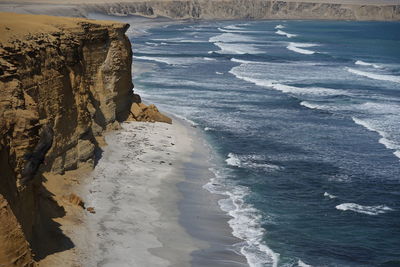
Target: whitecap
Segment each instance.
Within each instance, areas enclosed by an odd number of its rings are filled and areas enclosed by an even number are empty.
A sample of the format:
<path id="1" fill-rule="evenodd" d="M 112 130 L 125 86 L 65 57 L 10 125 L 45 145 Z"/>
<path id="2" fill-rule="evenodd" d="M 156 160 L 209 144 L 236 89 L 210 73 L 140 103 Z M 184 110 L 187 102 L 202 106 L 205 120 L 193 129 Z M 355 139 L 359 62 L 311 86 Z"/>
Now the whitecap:
<path id="1" fill-rule="evenodd" d="M 145 42 L 145 44 L 153 46 L 158 46 L 158 44 L 157 43 L 149 42 Z"/>
<path id="2" fill-rule="evenodd" d="M 322 109 L 320 105 L 314 104 L 307 101 L 304 101 L 300 102 L 300 104 L 301 105 L 307 108 L 312 109 Z"/>
<path id="3" fill-rule="evenodd" d="M 201 58 L 191 57 L 160 57 L 140 56 L 135 56 L 132 58 L 136 59 L 152 61 L 154 61 L 167 64 L 170 65 L 189 65 L 195 63 L 201 63 Z"/>
<path id="4" fill-rule="evenodd" d="M 239 247 L 240 252 L 246 257 L 249 266 L 254 267 L 265 266 L 267 265 L 277 267 L 279 260 L 279 254 L 273 251 L 264 243 L 263 238 L 265 231 L 261 226 L 262 217 L 259 213 L 259 211 L 250 204 L 245 203 L 244 199 L 249 193 L 249 188 L 242 186 L 234 186 L 228 191 L 219 191 L 218 193 L 229 197 L 218 201 L 220 208 L 232 217 L 228 222 L 234 236 L 245 241 L 234 245 L 235 247 Z M 204 186 L 205 190 L 209 188 L 215 192 L 222 189 L 214 180 L 206 186 Z"/>
<path id="5" fill-rule="evenodd" d="M 161 41 L 161 44 L 168 44 L 165 42 L 174 43 L 201 43 L 206 42 L 202 40 L 179 38 L 158 38 L 156 39 L 151 39 L 154 41 Z"/>
<path id="6" fill-rule="evenodd" d="M 349 93 L 348 92 L 344 90 L 327 88 L 319 87 L 299 87 L 284 85 L 285 84 L 274 83 L 272 86 L 273 88 L 285 93 L 288 93 L 298 95 L 303 95 L 324 96 L 331 96 L 346 95 Z"/>
<path id="7" fill-rule="evenodd" d="M 214 72 L 218 75 L 223 75 L 225 73 L 221 72 L 216 72 L 218 71 Z"/>
<path id="8" fill-rule="evenodd" d="M 318 46 L 315 44 L 301 43 L 297 43 L 291 42 L 287 47 L 287 49 L 297 53 L 310 55 L 316 53 L 315 51 L 307 49 L 303 49 L 306 48 Z"/>
<path id="9" fill-rule="evenodd" d="M 222 54 L 260 54 L 264 52 L 262 51 L 253 45 L 249 44 L 228 43 L 219 42 L 215 42 L 214 44 L 220 48 L 220 50 L 215 52 Z"/>
<path id="10" fill-rule="evenodd" d="M 370 121 L 364 120 L 354 117 L 352 117 L 352 120 L 357 124 L 362 126 L 370 131 L 372 131 L 377 133 L 382 137 L 379 139 L 379 143 L 383 144 L 387 149 L 395 150 L 393 153 L 396 157 L 400 158 L 400 145 L 389 139 L 389 138 L 385 132 L 380 130 L 374 125 Z"/>
<path id="11" fill-rule="evenodd" d="M 275 171 L 280 170 L 283 168 L 274 164 L 266 163 L 265 162 L 265 158 L 262 156 L 249 154 L 251 155 L 238 155 L 233 153 L 229 153 L 227 159 L 225 160 L 228 165 L 232 166 L 245 168 L 252 169 L 259 169 L 265 171 Z M 260 161 L 264 161 L 261 164 Z"/>
<path id="12" fill-rule="evenodd" d="M 224 27 L 225 29 L 238 30 L 242 30 L 244 29 L 235 25 L 229 25 Z"/>
<path id="13" fill-rule="evenodd" d="M 377 215 L 385 213 L 389 211 L 393 211 L 394 210 L 390 208 L 385 205 L 369 206 L 365 206 L 354 203 L 344 203 L 339 205 L 338 206 L 337 204 L 336 209 L 344 211 L 351 211 L 364 214 L 371 215 Z"/>
<path id="14" fill-rule="evenodd" d="M 359 60 L 355 61 L 356 66 L 357 65 L 366 66 L 371 66 L 375 68 L 382 68 L 381 66 L 373 63 L 370 63 Z"/>
<path id="15" fill-rule="evenodd" d="M 211 61 L 216 61 L 216 59 L 215 58 L 203 57 L 204 60 Z"/>
<path id="16" fill-rule="evenodd" d="M 277 267 L 279 260 L 279 254 L 271 250 L 263 241 L 265 232 L 262 226 L 262 222 L 265 221 L 265 217 L 261 216 L 260 212 L 250 204 L 245 202 L 245 198 L 251 193 L 248 187 L 233 184 L 227 179 L 224 171 L 220 169 L 210 168 L 209 170 L 214 173 L 215 178 L 211 178 L 207 184 L 202 187 L 209 191 L 209 192 L 226 196 L 227 198 L 219 200 L 218 203 L 221 209 L 222 210 L 228 213 L 231 218 L 228 223 L 232 230 L 232 235 L 244 241 L 233 245 L 235 249 L 245 256 L 250 267 L 271 266 Z"/>
<path id="17" fill-rule="evenodd" d="M 239 160 L 238 156 L 232 153 L 229 153 L 228 156 L 229 157 L 225 160 L 228 165 L 233 166 L 240 167 L 241 165 L 240 158 Z"/>
<path id="18" fill-rule="evenodd" d="M 285 27 L 286 26 L 280 24 L 276 26 L 275 25 L 275 29 L 284 29 Z"/>
<path id="19" fill-rule="evenodd" d="M 244 60 L 233 58 L 231 58 L 231 61 L 234 62 L 244 64 L 263 64 L 263 62 L 259 62 L 253 61 Z"/>
<path id="20" fill-rule="evenodd" d="M 299 259 L 297 264 L 298 264 L 299 267 L 312 267 L 312 265 L 307 264 L 303 262 L 303 261 Z"/>
<path id="21" fill-rule="evenodd" d="M 380 74 L 362 71 L 351 68 L 346 67 L 346 70 L 349 72 L 357 75 L 366 77 L 371 79 L 387 81 L 398 83 L 400 83 L 400 76 L 389 75 L 385 74 Z"/>
<path id="22" fill-rule="evenodd" d="M 326 96 L 348 95 L 349 93 L 344 90 L 327 88 L 319 87 L 300 87 L 285 85 L 273 80 L 250 77 L 245 74 L 241 72 L 234 66 L 229 72 L 238 78 L 255 84 L 262 87 L 266 87 L 275 89 L 284 93 L 298 95 Z"/>
<path id="23" fill-rule="evenodd" d="M 329 192 L 324 192 L 324 197 L 327 197 L 331 199 L 337 198 L 337 196 L 327 193 Z"/>
<path id="24" fill-rule="evenodd" d="M 241 34 L 229 33 L 222 33 L 224 34 L 217 35 L 209 38 L 209 42 L 215 43 L 216 42 L 231 43 L 235 43 L 239 42 L 241 43 L 245 42 L 249 42 L 253 43 L 256 42 L 253 38 L 245 36 Z"/>
<path id="25" fill-rule="evenodd" d="M 276 34 L 286 36 L 288 38 L 296 37 L 297 36 L 296 34 L 292 34 L 285 32 L 281 30 L 278 30 L 277 32 L 276 30 Z"/>
<path id="26" fill-rule="evenodd" d="M 222 28 L 217 28 L 219 31 L 227 33 L 266 33 L 262 31 L 253 31 L 242 29 L 244 30 L 234 30 Z"/>

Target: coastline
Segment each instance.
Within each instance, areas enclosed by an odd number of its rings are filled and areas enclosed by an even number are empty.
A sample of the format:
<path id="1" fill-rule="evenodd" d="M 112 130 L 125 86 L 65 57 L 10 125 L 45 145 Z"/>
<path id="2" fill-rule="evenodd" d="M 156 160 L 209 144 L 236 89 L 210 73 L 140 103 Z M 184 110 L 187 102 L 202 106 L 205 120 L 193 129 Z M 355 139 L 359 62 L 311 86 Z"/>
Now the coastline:
<path id="1" fill-rule="evenodd" d="M 207 173 L 207 156 L 206 151 L 195 130 L 186 123 L 174 118 L 173 124 L 131 122 L 123 124 L 121 130 L 106 135 L 108 146 L 104 148 L 103 155 L 95 169 L 82 187 L 81 194 L 86 195 L 85 202 L 87 206 L 95 208 L 95 214 L 88 214 L 83 220 L 83 227 L 74 234 L 73 242 L 77 244 L 86 244 L 78 254 L 82 260 L 81 266 L 156 266 L 203 266 L 207 265 L 218 266 L 247 266 L 245 259 L 232 250 L 231 245 L 240 241 L 231 235 L 231 230 L 227 223 L 228 217 L 218 206 L 217 202 L 219 198 L 202 188 L 211 173 Z"/>

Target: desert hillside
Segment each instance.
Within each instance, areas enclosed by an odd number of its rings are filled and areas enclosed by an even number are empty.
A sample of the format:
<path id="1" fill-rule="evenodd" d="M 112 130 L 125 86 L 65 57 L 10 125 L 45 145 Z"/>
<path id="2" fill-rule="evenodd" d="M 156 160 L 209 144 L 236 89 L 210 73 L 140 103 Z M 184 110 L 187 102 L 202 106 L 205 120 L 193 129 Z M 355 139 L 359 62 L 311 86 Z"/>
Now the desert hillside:
<path id="1" fill-rule="evenodd" d="M 281 1 L 261 0 L 215 0 L 211 1 L 205 0 L 114 0 L 110 1 L 100 0 L 87 0 L 83 1 L 73 0 L 62 1 L 56 0 L 17 0 L 10 4 L 7 0 L 0 0 L 0 10 L 21 13 L 44 14 L 85 17 L 89 12 L 95 12 L 120 16 L 133 15 L 139 15 L 149 17 L 165 17 L 174 19 L 287 19 L 354 20 L 384 20 L 391 21 L 400 19 L 400 1 L 396 0 L 294 0 Z"/>

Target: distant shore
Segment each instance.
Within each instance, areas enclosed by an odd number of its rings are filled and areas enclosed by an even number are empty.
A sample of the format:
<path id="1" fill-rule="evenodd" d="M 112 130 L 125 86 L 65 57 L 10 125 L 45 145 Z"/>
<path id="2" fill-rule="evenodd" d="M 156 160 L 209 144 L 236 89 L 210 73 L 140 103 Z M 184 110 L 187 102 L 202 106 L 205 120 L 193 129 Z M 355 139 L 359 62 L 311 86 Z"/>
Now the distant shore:
<path id="1" fill-rule="evenodd" d="M 133 0 L 112 1 L 96 0 L 79 1 L 75 0 L 62 1 L 48 0 L 20 0 L 16 1 L 0 0 L 0 11 L 9 12 L 35 14 L 42 14 L 62 16 L 85 17 L 92 12 L 118 16 L 136 15 L 151 18 L 167 18 L 177 20 L 230 20 L 241 19 L 262 20 L 266 19 L 313 20 L 323 20 L 396 21 L 400 20 L 400 0 L 394 0 L 296 0 L 279 1 L 263 0 L 221 0 L 207 1 L 203 0 L 177 1 L 147 0 L 143 1 Z"/>

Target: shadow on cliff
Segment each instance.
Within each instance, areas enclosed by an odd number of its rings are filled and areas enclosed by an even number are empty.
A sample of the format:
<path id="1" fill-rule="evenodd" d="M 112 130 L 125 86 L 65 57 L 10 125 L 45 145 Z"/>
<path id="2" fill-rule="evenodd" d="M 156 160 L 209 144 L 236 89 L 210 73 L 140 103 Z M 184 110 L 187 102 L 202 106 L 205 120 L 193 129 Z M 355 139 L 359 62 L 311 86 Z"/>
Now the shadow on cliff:
<path id="1" fill-rule="evenodd" d="M 33 235 L 32 241 L 30 242 L 32 250 L 34 254 L 34 260 L 39 261 L 52 254 L 64 251 L 74 248 L 75 246 L 71 239 L 64 234 L 60 227 L 61 225 L 53 219 L 64 217 L 66 213 L 63 207 L 59 205 L 54 199 L 54 195 L 50 192 L 41 184 L 39 185 L 34 185 L 36 192 L 39 196 L 38 205 L 39 214 Z M 38 175 L 37 179 L 43 181 L 47 180 L 42 175 Z"/>

